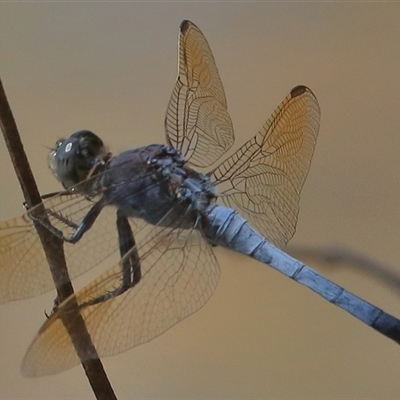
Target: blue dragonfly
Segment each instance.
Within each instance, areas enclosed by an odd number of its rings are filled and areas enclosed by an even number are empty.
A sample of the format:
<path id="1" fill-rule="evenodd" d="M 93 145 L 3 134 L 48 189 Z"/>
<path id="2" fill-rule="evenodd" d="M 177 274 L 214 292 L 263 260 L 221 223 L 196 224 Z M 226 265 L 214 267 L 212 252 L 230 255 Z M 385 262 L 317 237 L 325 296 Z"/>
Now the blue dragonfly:
<path id="1" fill-rule="evenodd" d="M 234 134 L 224 91 L 210 47 L 200 29 L 189 21 L 183 21 L 179 30 L 178 75 L 167 109 L 165 120 L 166 144 L 156 144 L 134 149 L 112 156 L 99 137 L 90 131 L 78 131 L 66 140 L 60 140 L 49 154 L 48 165 L 66 190 L 45 199 L 41 208 L 32 208 L 24 216 L 0 223 L 0 302 L 31 297 L 52 289 L 53 284 L 32 220 L 38 221 L 63 240 L 70 274 L 72 279 L 98 264 L 113 265 L 68 299 L 56 306 L 51 316 L 45 321 L 24 357 L 21 371 L 29 377 L 61 372 L 95 356 L 90 350 L 77 356 L 65 323 L 74 316 L 73 310 L 79 309 L 98 354 L 102 357 L 117 354 L 155 338 L 205 305 L 217 286 L 220 270 L 211 246 L 221 246 L 259 260 L 309 288 L 386 336 L 400 343 L 400 321 L 331 282 L 281 250 L 294 234 L 299 211 L 299 197 L 311 163 L 320 124 L 320 109 L 314 93 L 305 86 L 297 86 L 282 100 L 255 137 L 221 162 L 222 158 L 234 144 Z"/>

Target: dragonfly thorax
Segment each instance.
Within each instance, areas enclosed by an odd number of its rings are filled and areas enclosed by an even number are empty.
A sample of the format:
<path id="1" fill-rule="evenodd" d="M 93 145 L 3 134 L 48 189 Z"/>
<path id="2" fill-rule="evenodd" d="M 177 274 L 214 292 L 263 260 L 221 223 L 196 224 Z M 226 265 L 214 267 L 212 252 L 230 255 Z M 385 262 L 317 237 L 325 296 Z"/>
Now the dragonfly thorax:
<path id="1" fill-rule="evenodd" d="M 184 161 L 183 157 L 179 151 L 169 146 L 154 144 L 145 147 L 129 150 L 111 158 L 103 165 L 96 169 L 89 180 L 82 183 L 78 191 L 88 198 L 100 197 L 103 205 L 111 205 L 117 208 L 124 216 L 143 219 L 150 224 L 160 226 L 177 224 L 186 229 L 193 227 L 211 202 L 215 201 L 214 186 L 209 177 L 194 170 Z"/>
<path id="2" fill-rule="evenodd" d="M 181 153 L 177 150 L 169 146 L 163 146 L 162 152 L 155 157 L 149 160 L 149 163 L 156 168 L 156 175 L 167 180 L 171 193 L 180 201 L 186 202 L 192 210 L 201 213 L 209 206 L 211 202 L 215 202 L 216 198 L 215 191 L 215 186 L 208 176 L 197 171 L 191 167 L 185 162 Z"/>

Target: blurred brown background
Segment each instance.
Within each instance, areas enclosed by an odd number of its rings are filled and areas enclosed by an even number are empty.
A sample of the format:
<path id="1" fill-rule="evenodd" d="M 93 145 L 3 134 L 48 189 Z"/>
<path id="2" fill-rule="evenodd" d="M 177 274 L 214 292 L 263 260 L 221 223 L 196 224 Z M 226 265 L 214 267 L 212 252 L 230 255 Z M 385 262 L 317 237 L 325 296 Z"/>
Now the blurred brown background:
<path id="1" fill-rule="evenodd" d="M 87 128 L 101 135 L 115 153 L 150 142 L 164 142 L 163 117 L 176 75 L 177 30 L 182 19 L 190 19 L 202 29 L 214 53 L 225 88 L 238 146 L 255 134 L 284 95 L 296 84 L 309 85 L 318 97 L 322 111 L 322 124 L 313 163 L 302 196 L 302 209 L 293 245 L 343 244 L 388 263 L 400 272 L 399 222 L 400 80 L 400 5 L 392 3 L 126 3 L 102 3 L 0 3 L 0 73 L 41 191 L 45 193 L 59 189 L 46 166 L 47 146 L 77 130 Z M 262 265 L 217 249 L 223 275 L 215 295 L 203 309 L 152 342 L 103 361 L 119 398 L 399 398 L 400 347 L 309 291 Z M 0 398 L 93 398 L 81 366 L 57 376 L 35 379 L 22 379 L 18 369 L 25 350 L 44 319 L 43 309 L 50 310 L 53 293 L 33 299 L 0 306 Z M 313 265 L 331 279 L 400 318 L 400 295 L 376 280 L 346 269 L 331 270 Z M 22 198 L 4 143 L 0 140 L 0 220 L 22 213 Z"/>

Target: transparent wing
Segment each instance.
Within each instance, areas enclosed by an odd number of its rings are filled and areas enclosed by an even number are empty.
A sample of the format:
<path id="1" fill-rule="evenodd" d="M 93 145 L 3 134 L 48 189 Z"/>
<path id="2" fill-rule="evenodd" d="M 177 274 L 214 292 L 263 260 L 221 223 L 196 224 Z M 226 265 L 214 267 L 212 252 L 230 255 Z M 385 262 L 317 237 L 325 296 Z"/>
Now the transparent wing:
<path id="1" fill-rule="evenodd" d="M 33 226 L 32 222 L 27 215 L 26 215 L 6 221 L 0 222 L 0 304 L 12 300 L 32 296 L 51 289 L 51 276 L 47 265 L 45 256 L 39 240 Z M 43 267 L 38 269 L 38 265 Z"/>
<path id="2" fill-rule="evenodd" d="M 41 294 L 54 288 L 54 284 L 42 246 L 30 217 L 26 213 L 25 215 L 0 223 L 0 303 L 26 298 Z M 71 279 L 93 267 L 99 263 L 118 248 L 117 236 L 115 230 L 108 227 L 115 224 L 115 212 L 106 211 L 99 216 L 97 228 L 89 231 L 76 245 L 65 243 L 64 247 Z M 89 209 L 88 202 L 81 196 L 74 195 L 68 199 L 58 197 L 45 202 L 45 208 L 55 211 L 61 206 L 65 210 L 75 208 L 83 213 Z M 56 224 L 60 229 L 60 220 Z"/>
<path id="3" fill-rule="evenodd" d="M 277 107 L 258 134 L 218 167 L 213 173 L 221 200 L 227 206 L 236 209 L 261 233 L 270 241 L 280 247 L 284 247 L 294 234 L 298 216 L 300 193 L 309 169 L 319 129 L 320 117 L 320 109 L 316 98 L 310 89 L 304 86 L 296 86 L 290 93 Z"/>
<path id="4" fill-rule="evenodd" d="M 0 223 L 0 304 L 13 300 L 23 299 L 41 294 L 54 288 L 54 284 L 42 246 L 30 217 L 35 211 L 34 207 L 24 215 Z M 106 260 L 112 262 L 118 261 L 118 254 L 114 254 L 118 248 L 118 242 L 115 211 L 114 207 L 105 207 L 95 221 L 95 226 L 86 232 L 80 241 L 75 244 L 63 243 L 70 277 L 72 279 Z M 71 194 L 67 195 L 57 195 L 44 201 L 44 213 L 54 227 L 63 232 L 64 236 L 70 236 L 74 230 L 72 224 L 78 225 L 100 196 L 89 200 L 78 194 Z M 134 218 L 135 231 L 141 230 L 145 222 Z M 60 216 L 66 219 L 59 219 Z"/>
<path id="5" fill-rule="evenodd" d="M 92 305 L 85 304 L 117 288 L 121 283 L 121 264 L 116 265 L 62 304 L 54 315 L 45 322 L 30 347 L 23 361 L 22 369 L 23 375 L 34 376 L 58 373 L 80 363 L 70 339 L 61 319 L 67 317 L 72 304 L 77 301 L 81 308 L 81 314 L 100 357 L 113 355 L 148 341 L 161 334 L 179 321 L 200 309 L 208 300 L 216 287 L 219 276 L 219 267 L 210 247 L 202 237 L 201 232 L 194 229 L 188 230 L 154 227 L 139 242 L 135 234 L 140 261 L 142 277 L 139 283 L 124 293 L 107 301 Z M 83 357 L 91 358 L 90 353 Z"/>
<path id="6" fill-rule="evenodd" d="M 168 143 L 181 151 L 186 160 L 190 160 L 191 164 L 198 167 L 209 167 L 221 157 L 232 145 L 234 141 L 233 126 L 227 110 L 227 105 L 224 91 L 211 50 L 204 36 L 198 27 L 189 21 L 183 21 L 180 27 L 179 44 L 178 77 L 166 111 L 165 126 L 166 138 Z"/>

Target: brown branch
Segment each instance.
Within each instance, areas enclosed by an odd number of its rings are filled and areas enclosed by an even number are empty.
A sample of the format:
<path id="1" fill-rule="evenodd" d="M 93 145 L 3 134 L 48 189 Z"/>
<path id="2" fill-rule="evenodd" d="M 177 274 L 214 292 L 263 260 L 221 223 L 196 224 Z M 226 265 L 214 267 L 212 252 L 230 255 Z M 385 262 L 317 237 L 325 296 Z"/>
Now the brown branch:
<path id="1" fill-rule="evenodd" d="M 20 139 L 19 133 L 1 81 L 0 79 L 0 124 L 8 150 L 28 207 L 31 208 L 41 203 L 41 198 Z M 117 399 L 92 342 L 84 321 L 76 306 L 76 311 L 68 318 L 63 319 L 63 323 L 68 332 L 78 355 L 91 353 L 95 359 L 81 361 L 88 379 L 97 399 Z M 53 235 L 41 224 L 34 222 L 38 234 L 46 255 L 60 301 L 64 300 L 74 293 L 69 276 L 65 259 L 62 240 Z"/>

